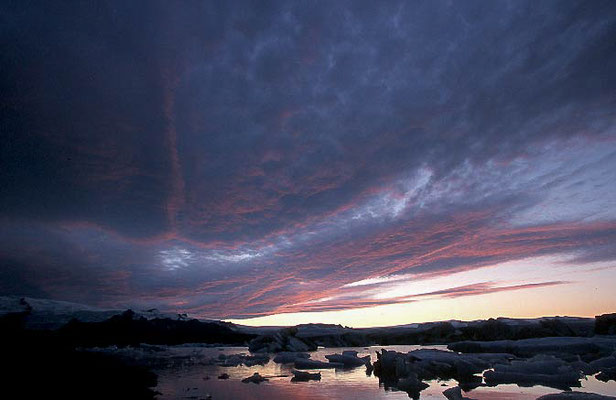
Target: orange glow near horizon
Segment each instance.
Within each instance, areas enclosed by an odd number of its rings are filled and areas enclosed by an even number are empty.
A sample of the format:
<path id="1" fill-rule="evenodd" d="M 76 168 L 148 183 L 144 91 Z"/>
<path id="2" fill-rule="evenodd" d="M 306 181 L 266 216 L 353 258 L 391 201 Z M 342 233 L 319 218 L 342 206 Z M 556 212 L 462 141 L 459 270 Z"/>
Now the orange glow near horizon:
<path id="1" fill-rule="evenodd" d="M 548 316 L 565 316 L 588 317 L 616 311 L 616 297 L 613 292 L 612 284 L 616 270 L 613 266 L 588 270 L 578 281 L 562 285 L 530 288 L 458 297 L 435 297 L 411 302 L 332 311 L 312 312 L 284 313 L 245 319 L 227 319 L 227 321 L 248 326 L 286 326 L 311 323 L 339 324 L 357 328 L 366 327 L 391 326 L 445 320 L 472 320 L 502 317 L 519 318 L 534 318 Z M 557 273 L 553 266 L 545 265 L 546 273 Z M 561 275 L 567 275 L 567 271 L 561 271 Z M 464 277 L 458 277 L 460 281 L 464 281 Z M 429 279 L 424 285 L 430 285 Z M 472 274 L 471 272 L 458 275 Z"/>

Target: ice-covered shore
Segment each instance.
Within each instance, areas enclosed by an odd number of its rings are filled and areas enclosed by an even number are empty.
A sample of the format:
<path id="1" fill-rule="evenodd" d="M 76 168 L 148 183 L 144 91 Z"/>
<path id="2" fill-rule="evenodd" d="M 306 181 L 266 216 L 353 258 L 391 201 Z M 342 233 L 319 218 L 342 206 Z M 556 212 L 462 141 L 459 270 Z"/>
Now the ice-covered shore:
<path id="1" fill-rule="evenodd" d="M 452 378 L 459 382 L 461 387 L 467 389 L 483 385 L 494 386 L 501 384 L 516 384 L 520 386 L 540 385 L 565 390 L 581 386 L 581 379 L 588 375 L 597 375 L 598 380 L 604 375 L 605 380 L 614 379 L 613 373 L 616 369 L 616 336 L 597 336 L 589 338 L 580 338 L 570 337 L 529 339 L 517 341 L 472 342 L 453 343 L 448 346 L 452 351 L 418 350 L 407 353 L 401 353 L 384 350 L 377 354 L 378 358 L 374 366 L 375 374 L 381 378 L 387 385 L 407 391 L 411 397 L 417 396 L 422 389 L 424 380 Z"/>
<path id="2" fill-rule="evenodd" d="M 271 360 L 272 353 L 247 353 L 244 348 L 210 349 L 198 347 L 141 345 L 134 348 L 121 348 L 101 349 L 97 351 L 121 354 L 130 360 L 141 360 L 149 366 L 177 369 L 191 364 L 198 368 L 205 366 L 235 374 L 235 380 L 249 378 L 257 371 L 265 378 L 270 378 L 272 371 L 283 371 L 285 377 L 275 376 L 288 382 L 303 382 L 314 380 L 330 385 L 332 377 L 330 370 L 336 370 L 335 376 L 343 376 L 349 373 L 342 370 L 359 369 L 369 377 L 372 370 L 384 388 L 407 392 L 411 398 L 418 398 L 430 386 L 430 394 L 434 396 L 435 382 L 447 382 L 449 387 L 442 389 L 443 398 L 462 400 L 473 397 L 475 391 L 489 390 L 504 383 L 513 383 L 522 387 L 539 385 L 545 388 L 536 397 L 548 392 L 545 387 L 553 388 L 555 396 L 572 388 L 578 388 L 584 381 L 586 365 L 594 371 L 612 366 L 614 354 L 597 358 L 588 362 L 568 361 L 553 355 L 538 355 L 526 358 L 507 353 L 459 353 L 451 351 L 424 348 L 403 352 L 382 349 L 377 351 L 376 361 L 372 364 L 370 358 L 364 354 L 374 354 L 375 347 L 353 350 L 320 349 L 314 352 L 302 353 L 277 353 L 278 362 Z M 611 400 L 604 388 L 602 397 L 590 397 L 586 394 L 561 398 L 567 400 Z M 565 341 L 561 341 L 566 360 L 576 352 L 575 347 L 567 350 Z M 348 358 L 346 365 L 340 361 Z M 502 376 L 492 376 L 495 372 Z M 271 364 L 287 364 L 275 366 Z"/>

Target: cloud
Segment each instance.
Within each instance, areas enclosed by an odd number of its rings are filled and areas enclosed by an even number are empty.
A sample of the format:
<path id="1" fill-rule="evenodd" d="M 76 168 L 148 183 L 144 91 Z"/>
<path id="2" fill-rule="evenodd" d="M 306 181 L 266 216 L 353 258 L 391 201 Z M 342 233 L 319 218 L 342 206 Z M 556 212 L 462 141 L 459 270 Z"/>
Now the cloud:
<path id="1" fill-rule="evenodd" d="M 364 307 L 396 300 L 374 299 L 364 292 L 402 280 L 444 276 L 526 258 L 575 254 L 578 271 L 593 262 L 614 260 L 610 245 L 615 237 L 616 101 L 615 5 L 611 2 L 422 3 L 353 1 L 322 4 L 271 2 L 195 3 L 182 8 L 168 2 L 111 2 L 96 5 L 30 4 L 7 3 L 0 6 L 4 27 L 0 34 L 5 51 L 0 55 L 3 129 L 0 207 L 0 263 L 23 272 L 1 275 L 2 285 L 12 292 L 21 285 L 29 293 L 102 305 L 138 304 L 174 307 L 213 317 L 247 316 L 325 308 Z M 475 287 L 480 293 L 556 281 L 547 275 L 510 285 Z"/>
<path id="2" fill-rule="evenodd" d="M 494 286 L 488 283 L 454 287 L 449 289 L 431 292 L 419 295 L 416 297 L 431 296 L 451 297 L 453 298 L 458 297 L 493 293 L 497 292 L 528 289 L 558 285 L 568 284 L 571 282 L 561 281 L 549 281 L 547 282 L 532 283 L 508 286 Z"/>
<path id="3" fill-rule="evenodd" d="M 455 298 L 467 296 L 476 296 L 502 292 L 548 287 L 560 285 L 566 285 L 572 283 L 565 281 L 549 281 L 545 282 L 530 283 L 506 286 L 498 286 L 490 282 L 485 282 L 462 286 L 454 287 L 436 291 L 422 293 L 409 296 L 391 297 L 385 299 L 369 298 L 355 295 L 323 298 L 316 301 L 310 301 L 294 305 L 282 307 L 279 311 L 284 313 L 301 312 L 308 312 L 339 311 L 348 309 L 352 309 L 372 307 L 395 304 L 407 304 L 424 300 L 432 300 L 440 298 Z"/>

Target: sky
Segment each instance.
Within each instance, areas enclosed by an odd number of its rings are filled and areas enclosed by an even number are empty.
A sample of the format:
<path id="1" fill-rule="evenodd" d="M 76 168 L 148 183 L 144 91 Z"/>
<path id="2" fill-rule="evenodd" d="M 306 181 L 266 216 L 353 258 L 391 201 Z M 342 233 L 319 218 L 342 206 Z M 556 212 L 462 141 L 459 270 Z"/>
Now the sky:
<path id="1" fill-rule="evenodd" d="M 264 1 L 96 1 L 88 2 L 5 1 L 0 4 L 0 294 L 56 299 L 109 308 L 155 308 L 254 325 L 284 325 L 322 321 L 352 326 L 383 326 L 435 320 L 554 315 L 591 316 L 616 310 L 616 42 L 616 1 Z"/>

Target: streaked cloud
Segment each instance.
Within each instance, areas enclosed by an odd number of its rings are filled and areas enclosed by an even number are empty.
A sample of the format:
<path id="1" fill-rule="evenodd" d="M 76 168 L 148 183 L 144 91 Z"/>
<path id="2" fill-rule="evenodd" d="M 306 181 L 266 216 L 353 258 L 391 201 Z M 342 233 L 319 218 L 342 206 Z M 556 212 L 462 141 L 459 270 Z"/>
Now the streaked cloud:
<path id="1" fill-rule="evenodd" d="M 402 1 L 317 3 L 253 2 L 204 2 L 181 6 L 166 2 L 109 2 L 97 5 L 7 3 L 0 6 L 4 29 L 0 32 L 3 133 L 0 206 L 0 293 L 34 295 L 99 305 L 178 309 L 208 318 L 249 318 L 335 320 L 335 315 L 365 325 L 353 310 L 360 309 L 371 318 L 396 322 L 396 317 L 375 317 L 381 312 L 424 313 L 418 304 L 438 314 L 438 305 L 480 307 L 488 296 L 505 312 L 524 313 L 505 303 L 505 295 L 525 305 L 525 298 L 551 293 L 574 311 L 588 315 L 615 307 L 603 282 L 614 282 L 616 226 L 616 74 L 616 6 L 611 2 L 513 2 L 469 3 L 425 2 L 410 6 Z M 566 299 L 586 293 L 597 278 L 594 301 L 579 308 Z M 538 312 L 561 312 L 558 304 L 552 303 Z M 485 315 L 469 308 L 469 316 Z"/>

